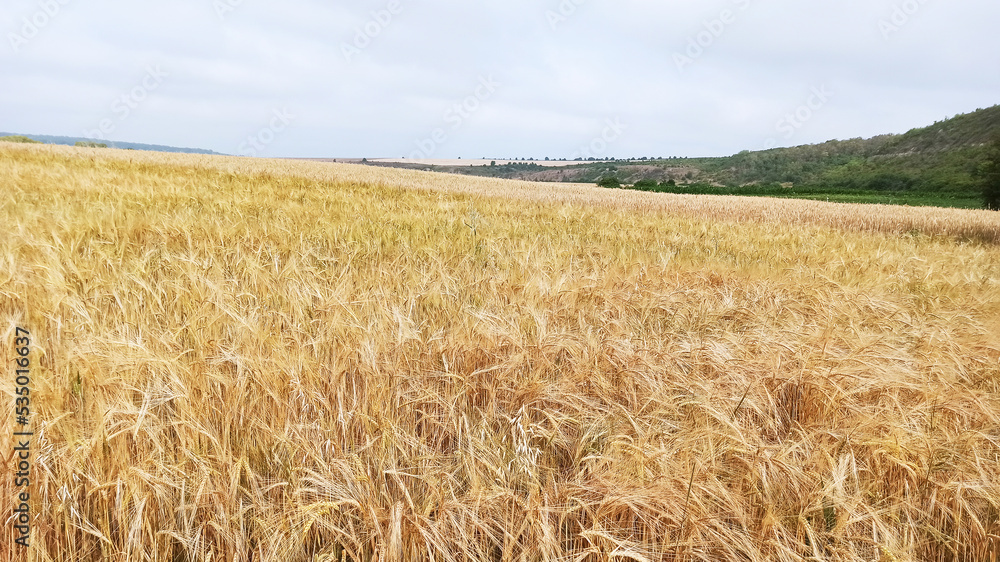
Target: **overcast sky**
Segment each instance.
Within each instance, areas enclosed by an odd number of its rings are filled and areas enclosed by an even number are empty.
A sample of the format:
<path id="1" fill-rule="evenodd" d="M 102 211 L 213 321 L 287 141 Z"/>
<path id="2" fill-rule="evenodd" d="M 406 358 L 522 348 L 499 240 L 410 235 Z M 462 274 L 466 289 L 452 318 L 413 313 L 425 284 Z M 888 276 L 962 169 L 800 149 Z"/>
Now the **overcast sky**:
<path id="1" fill-rule="evenodd" d="M 0 131 L 71 136 L 205 148 L 225 153 L 264 156 L 489 158 L 601 156 L 723 156 L 744 150 L 899 132 L 1000 102 L 1000 2 L 993 0 L 713 0 L 709 1 L 589 0 L 362 0 L 351 2 L 308 0 L 169 0 L 5 0 L 0 19 Z"/>

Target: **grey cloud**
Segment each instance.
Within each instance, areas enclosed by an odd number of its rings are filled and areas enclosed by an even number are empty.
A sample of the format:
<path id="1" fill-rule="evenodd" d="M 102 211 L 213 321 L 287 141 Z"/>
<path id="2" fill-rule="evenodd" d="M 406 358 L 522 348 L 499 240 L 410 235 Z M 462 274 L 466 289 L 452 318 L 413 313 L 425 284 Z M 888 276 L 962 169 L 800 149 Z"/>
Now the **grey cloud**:
<path id="1" fill-rule="evenodd" d="M 268 128 L 268 115 L 284 108 L 297 116 L 259 154 L 271 156 L 400 156 L 447 120 L 449 107 L 473 94 L 480 76 L 494 75 L 502 85 L 435 150 L 435 157 L 526 156 L 566 157 L 596 135 L 605 119 L 620 118 L 630 126 L 607 150 L 614 156 L 714 155 L 761 147 L 767 140 L 795 144 L 899 131 L 998 102 L 1000 37 L 990 28 L 1000 15 L 1000 5 L 983 0 L 815 0 L 731 0 L 659 2 L 648 0 L 486 0 L 479 2 L 392 0 L 352 2 L 229 0 L 184 0 L 137 3 L 120 0 L 15 0 L 0 15 L 0 78 L 0 131 L 75 135 L 112 114 L 111 104 L 141 82 L 146 65 L 159 64 L 171 75 L 114 128 L 115 139 L 203 147 L 234 154 L 247 136 Z M 788 138 L 778 130 L 782 117 L 808 103 L 810 89 L 825 85 L 837 93 Z M 692 59 L 679 69 L 677 55 Z M 345 46 L 358 50 L 345 58 Z"/>

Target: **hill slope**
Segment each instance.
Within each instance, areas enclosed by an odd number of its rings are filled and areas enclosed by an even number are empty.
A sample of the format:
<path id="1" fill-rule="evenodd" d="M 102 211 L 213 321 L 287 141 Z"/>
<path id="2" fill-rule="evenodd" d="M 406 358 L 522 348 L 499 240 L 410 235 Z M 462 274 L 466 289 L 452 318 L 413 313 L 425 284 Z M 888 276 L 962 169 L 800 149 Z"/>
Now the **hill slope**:
<path id="1" fill-rule="evenodd" d="M 672 180 L 682 187 L 670 189 L 676 192 L 714 193 L 777 194 L 817 198 L 842 196 L 861 201 L 866 195 L 878 202 L 889 202 L 896 199 L 954 206 L 979 207 L 980 200 L 975 172 L 984 160 L 986 142 L 1000 131 L 1000 105 L 959 116 L 899 135 L 884 135 L 866 139 L 836 140 L 818 144 L 758 151 L 745 151 L 729 157 L 705 158 L 674 158 L 658 160 L 622 160 L 606 162 L 582 162 L 578 165 L 554 170 L 523 163 L 492 167 L 448 167 L 434 169 L 451 173 L 541 181 L 592 183 L 603 177 L 615 176 L 624 184 L 634 184 L 640 181 L 665 182 Z M 776 184 L 786 184 L 783 191 Z"/>
<path id="2" fill-rule="evenodd" d="M 0 132 L 0 137 L 12 136 L 15 137 L 25 137 L 46 144 L 51 144 L 73 146 L 79 142 L 99 142 L 105 144 L 110 148 L 141 150 L 160 152 L 170 152 L 200 154 L 212 154 L 219 155 L 221 154 L 210 150 L 194 148 L 185 148 L 169 146 L 106 140 L 100 141 L 90 138 L 46 135 L 24 134 L 19 134 Z"/>

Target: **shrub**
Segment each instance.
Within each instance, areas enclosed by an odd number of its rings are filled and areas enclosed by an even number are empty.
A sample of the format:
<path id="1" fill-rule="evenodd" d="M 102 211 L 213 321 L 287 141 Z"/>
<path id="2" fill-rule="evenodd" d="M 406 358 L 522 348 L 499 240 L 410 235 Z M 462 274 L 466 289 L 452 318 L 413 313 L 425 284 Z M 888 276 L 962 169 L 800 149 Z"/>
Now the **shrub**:
<path id="1" fill-rule="evenodd" d="M 867 189 L 878 191 L 904 191 L 912 189 L 915 183 L 915 179 L 905 174 L 893 172 L 882 172 L 875 175 L 867 180 Z"/>
<path id="2" fill-rule="evenodd" d="M 601 187 L 610 188 L 620 188 L 621 184 L 620 180 L 614 176 L 610 176 L 608 177 L 604 177 L 598 180 L 597 185 Z"/>
<path id="3" fill-rule="evenodd" d="M 990 147 L 986 162 L 980 169 L 978 175 L 982 185 L 982 195 L 985 209 L 1000 210 L 1000 134 L 993 139 Z"/>
<path id="4" fill-rule="evenodd" d="M 75 144 L 76 147 L 97 148 L 107 148 L 107 144 L 103 143 L 99 143 L 91 141 L 77 141 Z"/>

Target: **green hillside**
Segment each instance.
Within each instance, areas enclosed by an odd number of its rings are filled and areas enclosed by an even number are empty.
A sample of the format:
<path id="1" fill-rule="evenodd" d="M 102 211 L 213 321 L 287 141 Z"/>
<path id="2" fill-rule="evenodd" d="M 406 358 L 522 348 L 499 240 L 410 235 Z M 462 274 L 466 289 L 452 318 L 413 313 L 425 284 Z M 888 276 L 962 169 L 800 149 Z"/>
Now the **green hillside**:
<path id="1" fill-rule="evenodd" d="M 759 151 L 745 151 L 729 157 L 700 158 L 638 159 L 592 162 L 556 169 L 525 163 L 491 167 L 436 167 L 438 171 L 525 180 L 593 183 L 605 178 L 614 178 L 627 187 L 667 192 L 757 195 L 863 202 L 976 208 L 982 205 L 981 189 L 975 172 L 984 164 L 989 140 L 1000 133 L 1000 105 L 958 116 L 903 134 L 829 141 L 824 143 Z"/>
<path id="2" fill-rule="evenodd" d="M 1000 132 L 1000 105 L 959 116 L 899 135 L 885 135 L 868 139 L 855 139 L 758 152 L 744 152 L 731 157 L 698 160 L 696 165 L 706 172 L 711 181 L 729 186 L 745 185 L 749 183 L 790 183 L 833 190 L 966 193 L 976 191 L 975 171 L 983 160 L 990 137 Z"/>
<path id="3" fill-rule="evenodd" d="M 644 180 L 663 182 L 671 179 L 695 192 L 766 192 L 776 190 L 775 184 L 784 184 L 782 189 L 790 195 L 840 195 L 873 196 L 878 199 L 909 198 L 936 199 L 936 204 L 949 199 L 964 206 L 979 206 L 979 188 L 975 173 L 984 161 L 989 140 L 1000 132 L 1000 105 L 959 116 L 899 135 L 884 135 L 868 139 L 861 138 L 755 152 L 745 151 L 729 157 L 667 160 L 641 163 L 615 163 L 611 171 L 606 164 L 589 165 L 591 177 L 580 179 L 597 181 L 602 175 L 615 174 L 623 183 L 632 184 Z M 650 169 L 651 165 L 661 167 L 660 173 Z M 681 176 L 675 172 L 692 168 Z"/>
<path id="4" fill-rule="evenodd" d="M 198 154 L 221 154 L 210 150 L 128 142 L 110 141 L 104 141 L 98 142 L 93 139 L 78 137 L 29 134 L 16 134 L 0 132 L 0 141 L 30 143 L 40 143 L 99 148 L 104 147 L 161 152 L 189 153 Z"/>
<path id="5" fill-rule="evenodd" d="M 4 136 L 0 136 L 0 142 L 24 143 L 25 144 L 41 144 L 41 142 L 27 137 L 22 135 L 6 135 Z"/>

